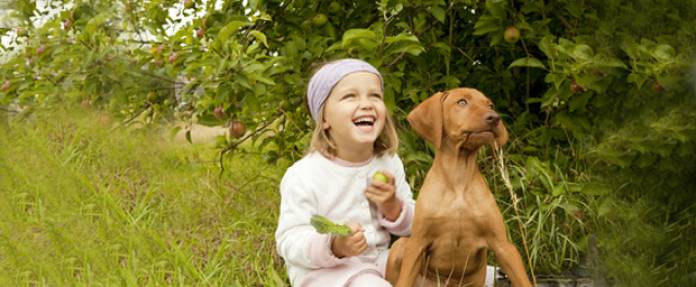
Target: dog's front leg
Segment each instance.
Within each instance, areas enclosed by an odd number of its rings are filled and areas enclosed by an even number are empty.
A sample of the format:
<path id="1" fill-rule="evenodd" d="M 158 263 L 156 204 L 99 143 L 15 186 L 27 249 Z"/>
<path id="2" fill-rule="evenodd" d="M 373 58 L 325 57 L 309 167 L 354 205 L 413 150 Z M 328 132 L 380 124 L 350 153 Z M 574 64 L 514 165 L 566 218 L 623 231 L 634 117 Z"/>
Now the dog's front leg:
<path id="1" fill-rule="evenodd" d="M 430 243 L 421 237 L 417 237 L 411 236 L 405 246 L 404 254 L 399 276 L 396 287 L 413 287 L 416 281 L 419 276 L 424 264 L 425 253 Z"/>
<path id="2" fill-rule="evenodd" d="M 527 275 L 520 255 L 517 249 L 506 237 L 501 240 L 495 240 L 491 246 L 496 258 L 505 274 L 510 278 L 513 287 L 523 287 L 532 286 Z"/>

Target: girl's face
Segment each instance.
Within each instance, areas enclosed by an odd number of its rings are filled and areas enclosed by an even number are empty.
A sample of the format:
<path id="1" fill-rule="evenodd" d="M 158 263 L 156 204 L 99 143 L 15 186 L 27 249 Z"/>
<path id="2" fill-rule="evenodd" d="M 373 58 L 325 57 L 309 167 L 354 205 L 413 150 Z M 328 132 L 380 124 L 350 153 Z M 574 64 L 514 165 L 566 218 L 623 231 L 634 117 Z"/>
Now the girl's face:
<path id="1" fill-rule="evenodd" d="M 348 75 L 338 82 L 325 102 L 323 128 L 328 130 L 338 149 L 362 149 L 371 147 L 380 134 L 385 124 L 386 108 L 384 104 L 380 78 L 375 74 L 367 72 L 356 72 Z"/>

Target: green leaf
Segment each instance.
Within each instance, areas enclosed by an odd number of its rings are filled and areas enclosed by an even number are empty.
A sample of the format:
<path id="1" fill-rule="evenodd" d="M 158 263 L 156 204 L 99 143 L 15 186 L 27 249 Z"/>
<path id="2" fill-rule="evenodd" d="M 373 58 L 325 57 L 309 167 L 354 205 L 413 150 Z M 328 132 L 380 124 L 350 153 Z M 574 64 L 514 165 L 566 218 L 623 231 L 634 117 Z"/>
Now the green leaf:
<path id="1" fill-rule="evenodd" d="M 631 83 L 635 83 L 639 88 L 643 86 L 643 84 L 647 81 L 649 77 L 645 74 L 639 73 L 632 73 L 627 76 L 627 82 Z"/>
<path id="2" fill-rule="evenodd" d="M 355 48 L 363 48 L 369 50 L 376 48 L 378 44 L 377 35 L 375 32 L 368 29 L 348 29 L 344 34 L 342 39 L 342 43 L 343 47 L 348 49 Z"/>
<path id="3" fill-rule="evenodd" d="M 256 30 L 253 30 L 249 32 L 249 34 L 255 37 L 257 41 L 262 43 L 267 49 L 268 47 L 267 39 L 265 34 L 261 32 Z"/>
<path id="4" fill-rule="evenodd" d="M 523 57 L 525 58 L 520 58 L 512 62 L 508 67 L 509 70 L 509 68 L 518 67 L 532 67 L 537 68 L 546 69 L 545 65 L 538 59 L 537 59 L 533 57 Z"/>
<path id="5" fill-rule="evenodd" d="M 587 45 L 583 44 L 577 44 L 573 49 L 572 56 L 577 60 L 581 60 L 585 61 L 590 59 L 594 54 L 594 53 L 591 47 Z"/>
<path id="6" fill-rule="evenodd" d="M 658 61 L 663 62 L 672 62 L 674 57 L 675 57 L 675 50 L 669 45 L 665 44 L 661 44 L 657 46 L 652 54 Z"/>
<path id="7" fill-rule="evenodd" d="M 331 234 L 339 236 L 346 236 L 351 234 L 352 232 L 351 228 L 347 225 L 337 224 L 325 217 L 320 215 L 313 215 L 310 220 L 310 224 L 314 227 L 317 232 L 321 234 Z"/>
<path id="8" fill-rule="evenodd" d="M 553 83 L 556 90 L 560 89 L 560 88 L 563 83 L 567 78 L 567 76 L 561 73 L 560 73 L 550 72 L 552 73 L 548 73 L 545 77 L 545 82 L 549 83 Z"/>
<path id="9" fill-rule="evenodd" d="M 411 35 L 406 33 L 402 33 L 391 37 L 387 37 L 385 41 L 388 45 L 385 54 L 388 55 L 404 53 L 408 53 L 412 55 L 416 56 L 425 50 L 421 45 L 418 39 L 415 35 Z"/>
<path id="10" fill-rule="evenodd" d="M 220 43 L 226 43 L 230 35 L 236 32 L 239 28 L 250 24 L 249 22 L 237 21 L 231 21 L 221 29 L 220 30 L 218 34 L 218 41 L 220 41 Z"/>
<path id="11" fill-rule="evenodd" d="M 627 67 L 622 61 L 617 58 L 597 55 L 593 61 L 594 62 L 596 66 L 602 67 L 613 68 L 621 68 L 626 69 Z"/>
<path id="12" fill-rule="evenodd" d="M 225 122 L 225 120 L 221 120 L 214 117 L 212 114 L 206 113 L 207 114 L 200 115 L 197 119 L 197 123 L 204 126 L 213 127 L 223 125 Z"/>
<path id="13" fill-rule="evenodd" d="M 498 20 L 488 15 L 484 15 L 479 18 L 474 27 L 474 31 L 473 35 L 484 35 L 489 33 L 502 31 L 503 27 L 502 23 Z"/>
<path id="14" fill-rule="evenodd" d="M 257 73 L 255 73 L 250 75 L 249 74 L 249 78 L 252 78 L 259 82 L 269 85 L 275 85 L 276 83 L 271 79 L 267 77 Z"/>
<path id="15" fill-rule="evenodd" d="M 95 32 L 108 20 L 109 14 L 105 12 L 101 13 L 89 20 L 85 26 L 84 30 L 87 34 L 91 34 Z"/>
<path id="16" fill-rule="evenodd" d="M 439 22 L 444 23 L 445 17 L 445 11 L 442 7 L 438 6 L 436 6 L 431 8 L 430 12 Z"/>
<path id="17" fill-rule="evenodd" d="M 506 1 L 504 0 L 487 0 L 485 4 L 486 10 L 494 17 L 498 19 L 504 19 L 506 15 L 505 7 Z"/>
<path id="18" fill-rule="evenodd" d="M 590 93 L 581 93 L 583 94 L 578 94 L 571 96 L 568 103 L 569 107 L 569 109 L 571 112 L 576 110 L 581 109 L 586 107 L 589 100 L 592 96 L 592 94 Z"/>

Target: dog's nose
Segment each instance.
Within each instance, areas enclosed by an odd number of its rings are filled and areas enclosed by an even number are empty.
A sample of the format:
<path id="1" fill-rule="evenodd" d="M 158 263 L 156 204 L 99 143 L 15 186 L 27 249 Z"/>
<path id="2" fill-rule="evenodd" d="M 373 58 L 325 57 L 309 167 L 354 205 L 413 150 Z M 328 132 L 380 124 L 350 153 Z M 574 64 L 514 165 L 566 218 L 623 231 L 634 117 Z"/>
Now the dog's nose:
<path id="1" fill-rule="evenodd" d="M 490 112 L 485 115 L 485 119 L 486 123 L 493 126 L 493 125 L 497 125 L 498 121 L 499 123 L 500 118 L 498 114 L 494 112 Z"/>

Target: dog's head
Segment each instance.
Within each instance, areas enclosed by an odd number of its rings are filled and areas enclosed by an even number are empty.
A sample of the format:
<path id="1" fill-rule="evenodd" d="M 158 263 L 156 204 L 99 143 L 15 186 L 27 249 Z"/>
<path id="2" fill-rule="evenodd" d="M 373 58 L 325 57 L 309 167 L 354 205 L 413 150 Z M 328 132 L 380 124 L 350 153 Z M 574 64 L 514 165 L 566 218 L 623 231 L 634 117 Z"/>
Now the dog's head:
<path id="1" fill-rule="evenodd" d="M 496 144 L 500 147 L 507 142 L 508 133 L 498 114 L 493 109 L 493 102 L 479 91 L 471 88 L 457 88 L 444 92 L 438 92 L 421 103 L 409 113 L 407 119 L 416 132 L 439 149 L 443 141 L 448 141 L 462 149 L 475 150 L 485 144 Z"/>

